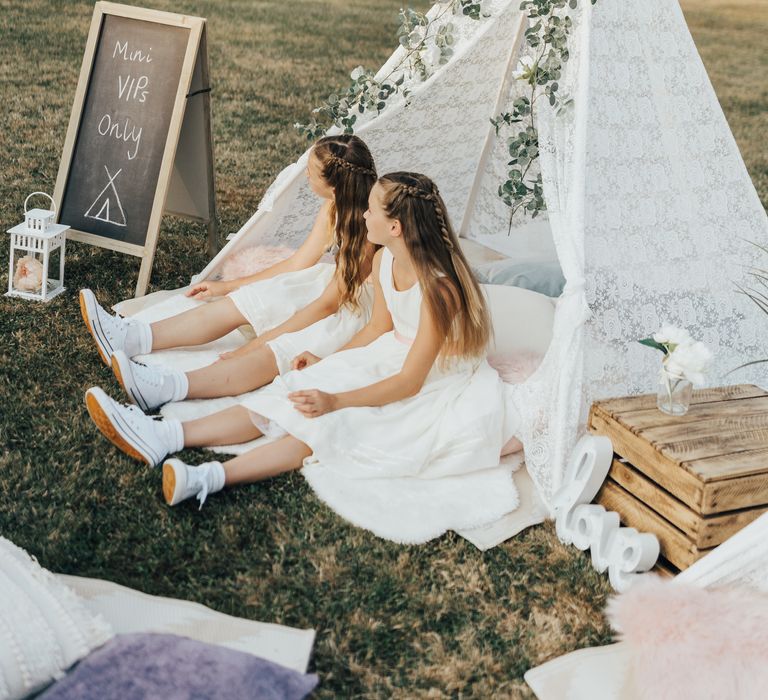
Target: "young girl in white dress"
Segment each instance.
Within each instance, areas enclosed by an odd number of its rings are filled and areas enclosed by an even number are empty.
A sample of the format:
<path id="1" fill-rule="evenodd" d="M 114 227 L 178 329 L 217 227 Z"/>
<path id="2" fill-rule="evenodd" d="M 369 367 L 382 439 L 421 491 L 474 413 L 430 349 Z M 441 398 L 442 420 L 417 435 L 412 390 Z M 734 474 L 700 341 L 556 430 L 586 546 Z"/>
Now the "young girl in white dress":
<path id="1" fill-rule="evenodd" d="M 425 175 L 394 173 L 381 177 L 371 191 L 366 219 L 369 241 L 384 247 L 374 256 L 374 306 L 370 322 L 341 350 L 321 360 L 306 352 L 297 360 L 302 368 L 285 374 L 240 405 L 195 421 L 153 420 L 132 407 L 117 404 L 96 387 L 87 391 L 86 401 L 91 416 L 103 434 L 126 453 L 151 464 L 161 464 L 167 455 L 186 447 L 246 442 L 265 434 L 279 439 L 223 463 L 215 461 L 192 467 L 175 458 L 163 463 L 163 494 L 170 505 L 195 496 L 202 504 L 209 494 L 228 486 L 262 480 L 307 464 L 355 479 L 412 477 L 430 479 L 462 475 L 498 466 L 501 449 L 519 420 L 505 404 L 502 381 L 484 359 L 491 329 L 487 306 L 446 217 L 445 206 L 435 186 Z"/>
<path id="2" fill-rule="evenodd" d="M 309 236 L 292 257 L 254 275 L 231 281 L 204 281 L 192 286 L 187 295 L 199 299 L 227 295 L 223 298 L 152 324 L 110 315 L 97 302 L 91 290 L 80 291 L 81 312 L 104 362 L 110 365 L 132 402 L 147 410 L 173 400 L 236 395 L 270 382 L 279 372 L 289 371 L 296 349 L 314 348 L 321 355 L 335 351 L 357 332 L 369 318 L 371 292 L 365 282 L 370 273 L 374 247 L 367 241 L 364 218 L 368 196 L 376 178 L 374 161 L 365 143 L 358 136 L 342 134 L 317 140 L 308 159 L 307 176 L 311 189 L 324 200 Z M 157 350 L 203 344 L 222 337 L 244 324 L 251 324 L 258 337 L 231 354 L 230 359 L 190 373 L 146 367 L 130 361 L 131 357 Z M 333 248 L 336 264 L 319 262 L 322 255 Z M 311 326 L 322 319 L 322 323 L 310 330 Z"/>

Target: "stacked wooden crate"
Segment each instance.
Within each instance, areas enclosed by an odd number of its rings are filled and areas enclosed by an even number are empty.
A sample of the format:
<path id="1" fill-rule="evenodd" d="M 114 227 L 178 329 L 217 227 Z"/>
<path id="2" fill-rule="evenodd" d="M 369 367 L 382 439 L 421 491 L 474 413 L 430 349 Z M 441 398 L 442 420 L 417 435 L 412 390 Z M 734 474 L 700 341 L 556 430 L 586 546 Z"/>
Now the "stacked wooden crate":
<path id="1" fill-rule="evenodd" d="M 589 430 L 611 438 L 615 455 L 608 477 L 595 501 L 619 514 L 624 525 L 658 535 L 663 557 L 680 570 L 687 567 L 768 509 L 768 393 L 752 384 L 694 391 L 689 413 L 678 417 L 668 416 L 657 409 L 655 394 L 596 401 L 590 410 Z"/>

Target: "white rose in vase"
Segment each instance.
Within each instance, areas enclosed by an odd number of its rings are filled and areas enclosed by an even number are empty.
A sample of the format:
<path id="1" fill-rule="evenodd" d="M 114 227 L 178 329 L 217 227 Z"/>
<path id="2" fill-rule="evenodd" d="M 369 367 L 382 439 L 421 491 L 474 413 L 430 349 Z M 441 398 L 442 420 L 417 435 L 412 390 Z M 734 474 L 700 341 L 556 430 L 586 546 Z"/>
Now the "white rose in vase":
<path id="1" fill-rule="evenodd" d="M 678 328 L 670 324 L 664 324 L 658 332 L 654 333 L 652 337 L 657 343 L 669 346 L 675 346 L 687 343 L 694 342 L 689 333 L 686 329 Z"/>
<path id="2" fill-rule="evenodd" d="M 664 369 L 673 376 L 686 378 L 692 383 L 698 385 L 703 384 L 705 373 L 712 360 L 712 353 L 703 342 L 690 341 L 678 344 L 670 354 L 664 359 Z"/>

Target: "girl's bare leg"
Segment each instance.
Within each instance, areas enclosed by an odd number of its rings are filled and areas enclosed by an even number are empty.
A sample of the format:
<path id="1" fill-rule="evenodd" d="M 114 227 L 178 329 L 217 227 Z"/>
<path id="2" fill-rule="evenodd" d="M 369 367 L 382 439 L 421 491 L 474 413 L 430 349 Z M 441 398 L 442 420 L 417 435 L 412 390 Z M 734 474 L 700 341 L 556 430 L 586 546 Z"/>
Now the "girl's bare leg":
<path id="1" fill-rule="evenodd" d="M 248 410 L 241 406 L 235 406 L 205 417 L 182 423 L 185 447 L 204 447 L 216 445 L 238 444 L 250 441 L 262 436 L 262 432 L 253 424 Z"/>
<path id="2" fill-rule="evenodd" d="M 278 374 L 278 369 L 273 352 L 268 347 L 263 347 L 253 352 L 243 356 L 216 362 L 206 367 L 187 373 L 189 384 L 187 399 L 210 398 L 238 395 L 258 388 L 272 382 Z"/>
<path id="3" fill-rule="evenodd" d="M 288 435 L 269 444 L 257 448 L 223 463 L 226 476 L 225 485 L 229 486 L 244 483 L 249 483 L 272 477 L 285 472 L 301 468 L 304 459 L 312 454 L 312 450 L 304 443 L 292 436 Z M 220 444 L 237 444 L 250 441 L 264 435 L 252 422 L 250 412 L 242 406 L 236 406 L 205 417 L 183 423 L 184 439 L 184 447 L 202 447 Z"/>
<path id="4" fill-rule="evenodd" d="M 230 486 L 257 481 L 273 477 L 282 473 L 295 470 L 301 468 L 304 459 L 312 454 L 312 450 L 304 443 L 292 436 L 288 435 L 274 442 L 257 448 L 223 463 L 226 476 L 225 486 Z"/>
<path id="5" fill-rule="evenodd" d="M 248 322 L 229 298 L 224 298 L 151 324 L 152 336 L 152 351 L 178 347 L 204 344 L 222 337 Z"/>

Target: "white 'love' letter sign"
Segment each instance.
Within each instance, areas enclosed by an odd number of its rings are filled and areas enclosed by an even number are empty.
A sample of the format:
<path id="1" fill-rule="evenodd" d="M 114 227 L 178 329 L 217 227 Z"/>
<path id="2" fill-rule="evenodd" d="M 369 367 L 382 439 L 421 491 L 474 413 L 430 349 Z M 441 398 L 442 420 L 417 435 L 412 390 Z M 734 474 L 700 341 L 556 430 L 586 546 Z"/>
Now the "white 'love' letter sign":
<path id="1" fill-rule="evenodd" d="M 657 560 L 659 553 L 659 542 L 653 534 L 639 533 L 633 528 L 620 527 L 618 513 L 606 511 L 602 506 L 590 503 L 595 497 L 607 475 L 613 458 L 613 450 L 611 442 L 607 437 L 587 435 L 579 440 L 572 453 L 567 467 L 563 486 L 554 494 L 553 501 L 557 534 L 562 543 L 571 544 L 583 551 L 591 548 L 591 558 L 594 568 L 600 572 L 608 571 L 611 584 L 614 589 L 621 592 L 629 588 L 637 575 L 650 569 Z"/>

